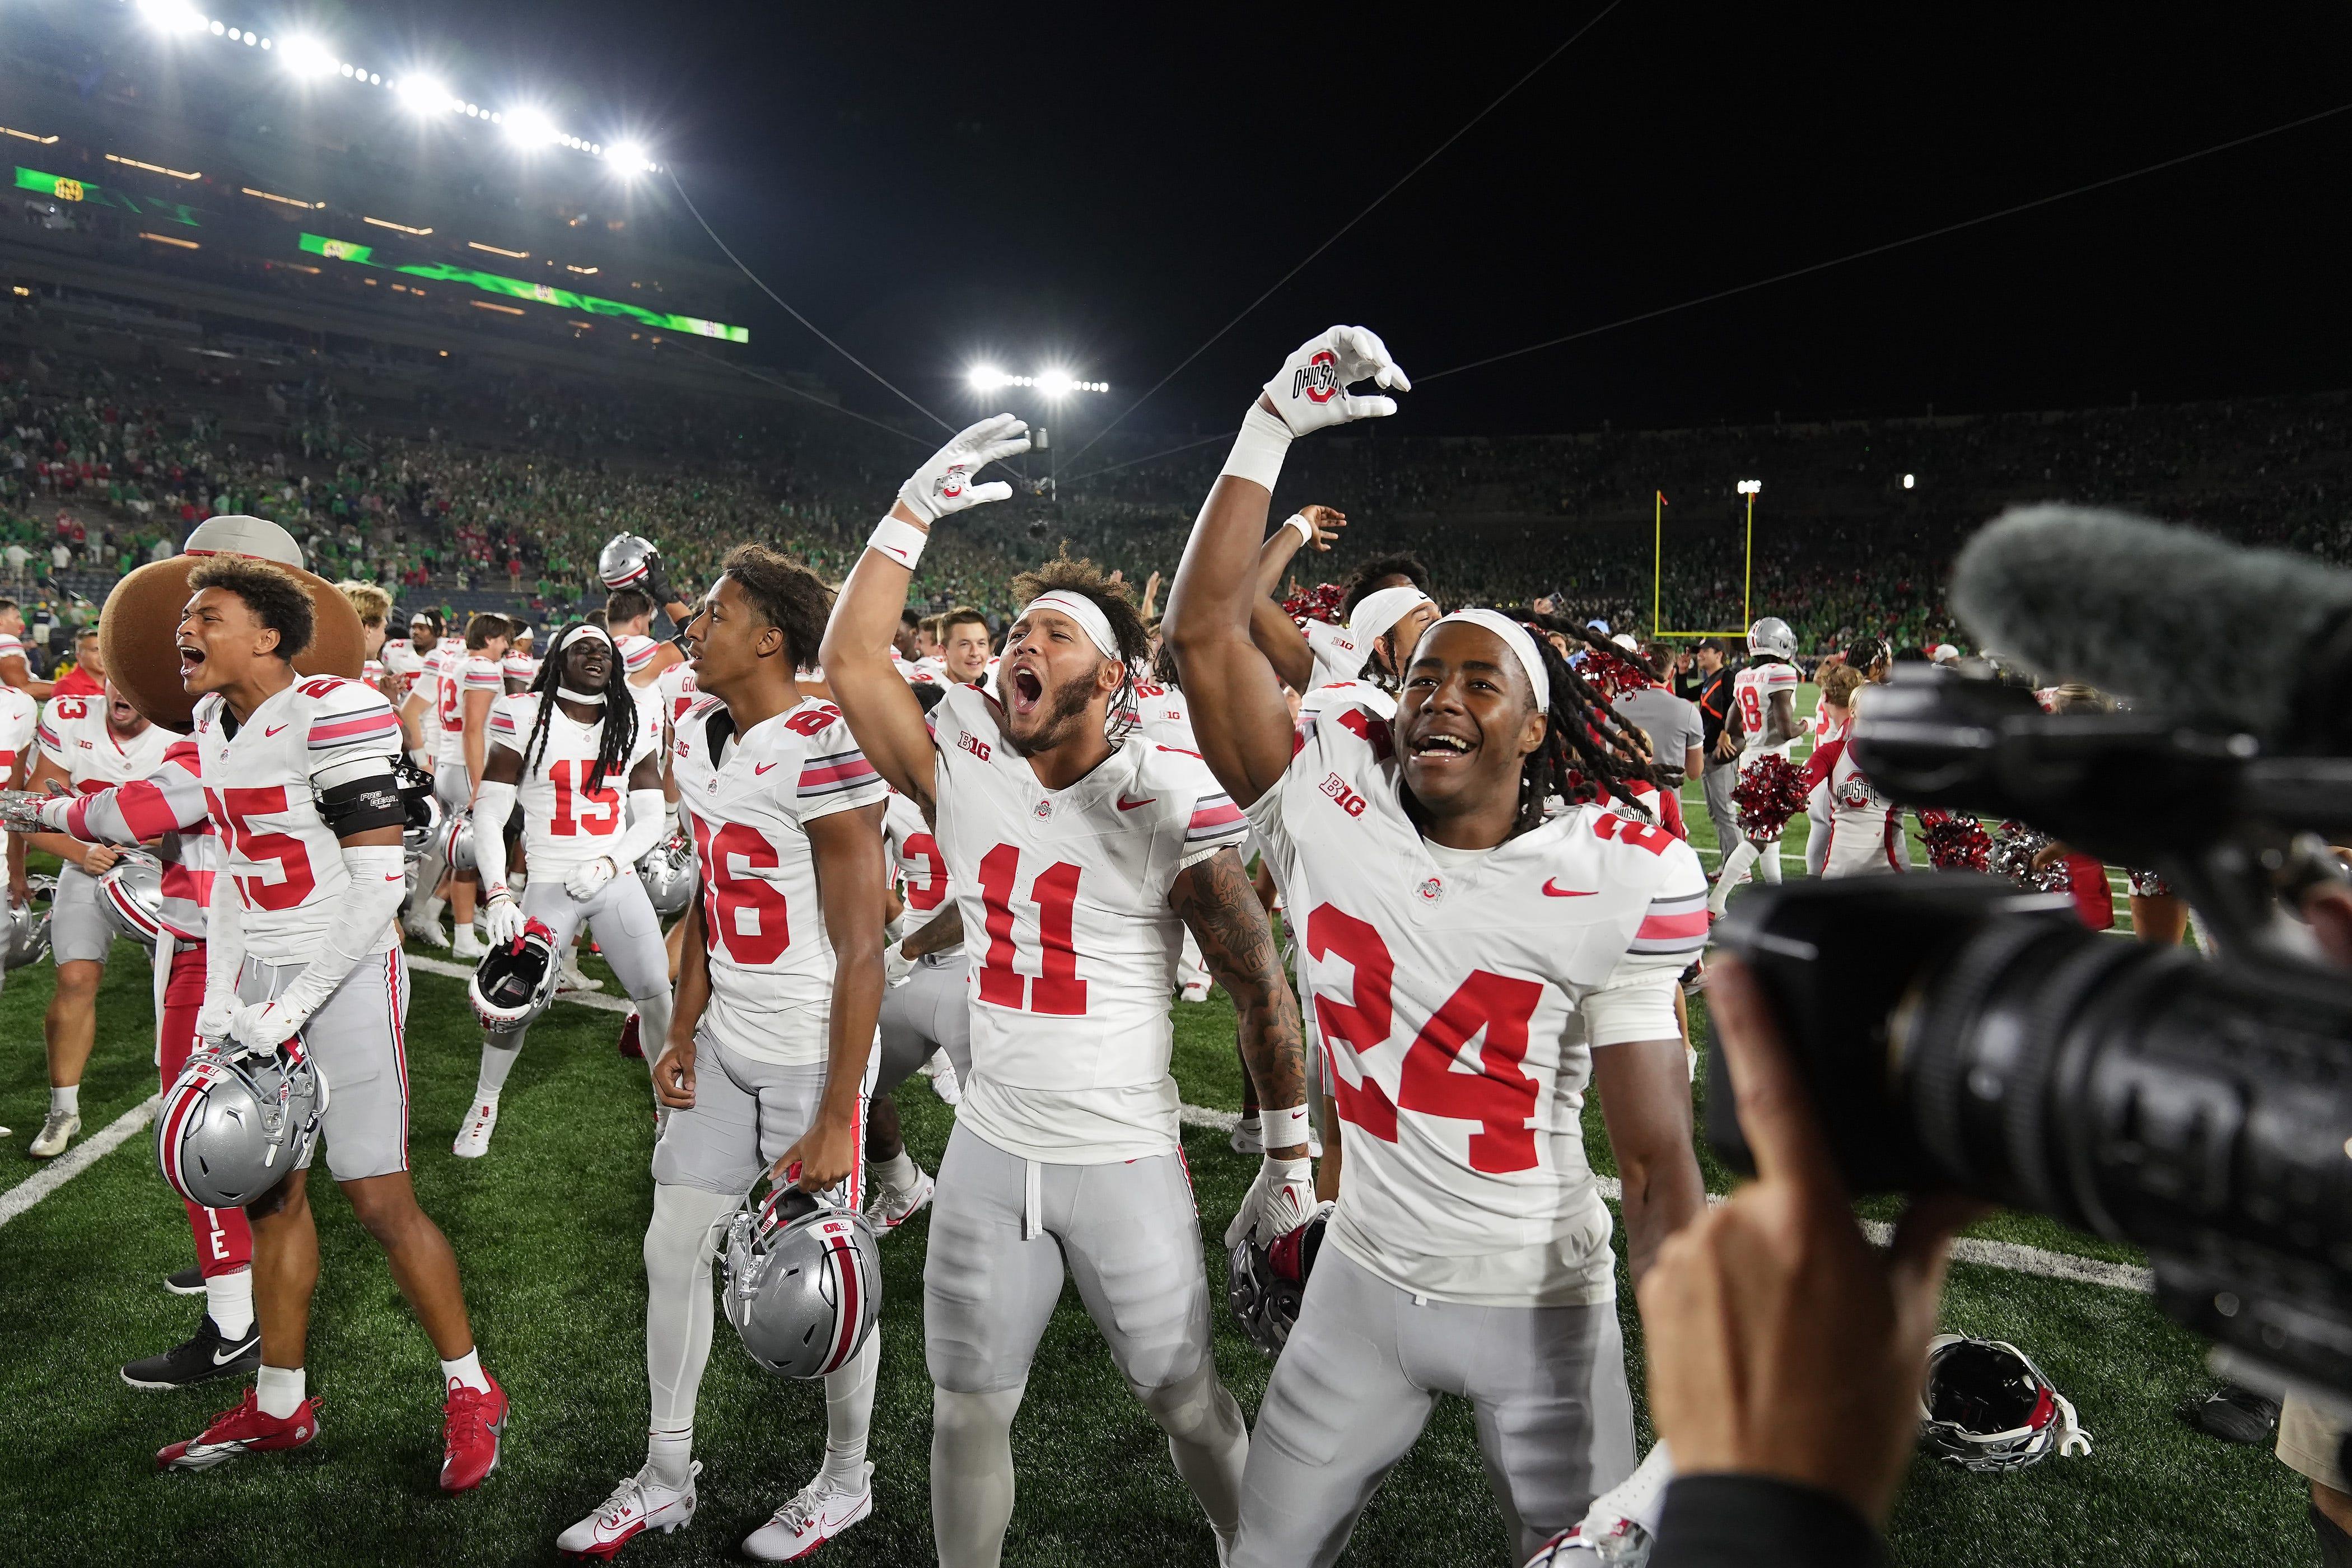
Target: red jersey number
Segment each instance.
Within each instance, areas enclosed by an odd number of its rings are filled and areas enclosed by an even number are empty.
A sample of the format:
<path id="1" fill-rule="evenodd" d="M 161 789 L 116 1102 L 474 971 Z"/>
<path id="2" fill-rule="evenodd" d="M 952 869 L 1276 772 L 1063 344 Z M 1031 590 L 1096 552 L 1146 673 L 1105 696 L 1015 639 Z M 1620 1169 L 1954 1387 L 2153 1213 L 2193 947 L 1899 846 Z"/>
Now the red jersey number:
<path id="1" fill-rule="evenodd" d="M 236 876 L 234 879 L 247 907 L 274 911 L 299 907 L 315 889 L 315 879 L 302 840 L 289 834 L 253 830 L 247 824 L 251 817 L 286 813 L 289 805 L 283 786 L 205 790 L 210 814 L 220 827 L 232 855 L 252 863 L 274 862 L 279 869 L 276 879 L 261 876 Z"/>
<path id="2" fill-rule="evenodd" d="M 1036 873 L 1030 896 L 1037 912 L 1039 973 L 1033 979 L 1015 969 L 1013 897 L 1020 869 L 1018 847 L 1000 844 L 982 858 L 980 875 L 988 943 L 978 975 L 979 999 L 991 1005 L 1053 1016 L 1082 1016 L 1087 1012 L 1087 984 L 1077 976 L 1073 933 L 1075 903 L 1080 871 L 1076 866 L 1060 861 Z"/>
<path id="3" fill-rule="evenodd" d="M 564 758 L 548 766 L 548 775 L 555 794 L 555 808 L 551 829 L 553 837 L 614 835 L 620 826 L 623 811 L 618 792 L 607 782 L 589 790 L 575 787 L 575 762 Z M 578 773 L 593 775 L 593 763 L 578 768 Z"/>
<path id="4" fill-rule="evenodd" d="M 948 877 L 944 859 L 932 835 L 925 832 L 909 835 L 903 842 L 901 852 L 902 868 L 919 862 L 926 868 L 920 880 L 911 874 L 904 876 L 905 904 L 918 913 L 928 913 L 940 908 L 947 893 Z"/>
<path id="5" fill-rule="evenodd" d="M 744 823 L 728 823 L 715 829 L 698 816 L 693 817 L 694 834 L 708 901 L 705 909 L 709 949 L 747 967 L 772 963 L 785 952 L 791 942 L 786 897 L 775 884 L 757 875 L 738 875 L 738 862 L 746 872 L 778 867 L 780 860 L 776 848 L 755 828 Z"/>
<path id="6" fill-rule="evenodd" d="M 1738 688 L 1737 696 L 1741 716 L 1743 731 L 1749 737 L 1759 736 L 1765 729 L 1765 715 L 1763 700 L 1759 687 L 1751 683 L 1743 683 Z"/>

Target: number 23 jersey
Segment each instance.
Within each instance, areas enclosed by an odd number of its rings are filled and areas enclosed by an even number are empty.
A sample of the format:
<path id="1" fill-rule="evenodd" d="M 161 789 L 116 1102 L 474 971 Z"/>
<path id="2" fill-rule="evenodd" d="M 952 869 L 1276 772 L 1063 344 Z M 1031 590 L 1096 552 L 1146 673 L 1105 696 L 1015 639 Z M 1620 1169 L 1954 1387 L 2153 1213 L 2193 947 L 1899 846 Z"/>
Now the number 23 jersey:
<path id="1" fill-rule="evenodd" d="M 1179 1097 L 1169 1069 L 1172 1044 L 1171 1005 L 1181 925 L 1168 899 L 1180 870 L 1242 840 L 1246 823 L 1196 756 L 1132 738 L 1075 785 L 1055 792 L 1042 787 L 1029 763 L 1003 742 L 992 700 L 971 687 L 952 686 L 927 716 L 936 751 L 934 825 L 962 914 L 971 973 L 972 1079 L 966 1083 L 958 1120 L 1005 1152 L 1047 1163 L 1102 1163 L 1165 1154 L 1178 1147 Z"/>
<path id="2" fill-rule="evenodd" d="M 1291 767 L 1247 812 L 1303 925 L 1302 961 L 1346 1140 L 1346 1174 L 1330 1236 L 1353 1259 L 1400 1287 L 1433 1299 L 1486 1305 L 1552 1306 L 1603 1302 L 1614 1293 L 1610 1219 L 1586 1161 L 1580 1116 L 1594 1049 L 1631 1041 L 1679 1038 L 1672 1001 L 1677 977 L 1706 941 L 1706 885 L 1695 852 L 1666 830 L 1594 805 L 1576 806 L 1486 852 L 1426 845 L 1403 808 L 1389 724 L 1362 708 L 1343 705 L 1302 721 Z"/>

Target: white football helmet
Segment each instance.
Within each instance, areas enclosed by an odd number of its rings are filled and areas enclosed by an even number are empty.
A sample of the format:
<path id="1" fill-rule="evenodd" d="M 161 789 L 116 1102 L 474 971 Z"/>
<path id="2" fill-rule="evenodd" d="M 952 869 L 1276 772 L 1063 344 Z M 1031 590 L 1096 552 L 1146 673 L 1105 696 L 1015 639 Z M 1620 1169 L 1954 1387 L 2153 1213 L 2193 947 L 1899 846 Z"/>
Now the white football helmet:
<path id="1" fill-rule="evenodd" d="M 2075 1410 L 2022 1352 L 2008 1342 L 1940 1333 L 1929 1342 L 1921 1402 L 1922 1445 L 1928 1452 L 1970 1471 L 1993 1472 L 2020 1469 L 2055 1454 L 2088 1454 L 2092 1436 L 2081 1428 Z"/>
<path id="2" fill-rule="evenodd" d="M 681 830 L 653 848 L 636 863 L 636 870 L 656 912 L 665 918 L 684 910 L 695 889 L 697 870 L 694 847 L 690 837 Z"/>
<path id="3" fill-rule="evenodd" d="M 618 533 L 602 547 L 597 563 L 598 576 L 610 588 L 641 585 L 650 574 L 658 550 L 650 541 L 639 535 Z"/>
<path id="4" fill-rule="evenodd" d="M 162 892 L 163 863 L 154 855 L 140 850 L 128 850 L 100 878 L 98 888 L 100 909 L 117 934 L 139 942 L 152 952 L 160 935 L 168 934 L 180 942 L 204 942 L 204 932 L 187 931 L 166 918 Z"/>
<path id="5" fill-rule="evenodd" d="M 1747 634 L 1748 649 L 1751 656 L 1767 655 L 1785 659 L 1793 659 L 1798 649 L 1794 632 L 1784 620 L 1776 616 L 1767 616 L 1755 621 Z"/>
<path id="6" fill-rule="evenodd" d="M 529 1026 L 551 1005 L 560 983 L 561 961 L 551 929 L 536 919 L 526 922 L 522 935 L 510 943 L 495 946 L 481 958 L 468 982 L 468 995 L 478 1017 L 485 1028 L 495 1033 L 512 1033 Z"/>
<path id="7" fill-rule="evenodd" d="M 298 1038 L 277 1050 L 232 1058 L 217 1050 L 198 1049 L 163 1099 L 154 1119 L 157 1157 L 163 1174 L 173 1190 L 187 1200 L 210 1208 L 242 1207 L 272 1189 L 308 1153 L 329 1096 L 324 1079 L 314 1070 Z"/>
<path id="8" fill-rule="evenodd" d="M 877 1243 L 872 1226 L 839 1186 L 819 1194 L 772 1182 L 765 1169 L 748 1190 L 729 1226 L 722 1266 L 721 1306 L 752 1359 L 772 1371 L 797 1378 L 817 1378 L 847 1363 L 877 1327 L 881 1294 Z"/>

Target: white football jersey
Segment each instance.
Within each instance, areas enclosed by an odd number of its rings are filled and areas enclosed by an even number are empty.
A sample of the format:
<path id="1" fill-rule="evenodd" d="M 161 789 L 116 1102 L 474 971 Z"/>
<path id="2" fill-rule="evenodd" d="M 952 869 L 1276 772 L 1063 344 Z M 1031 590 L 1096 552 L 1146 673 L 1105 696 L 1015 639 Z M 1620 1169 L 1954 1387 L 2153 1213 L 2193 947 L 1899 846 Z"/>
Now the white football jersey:
<path id="1" fill-rule="evenodd" d="M 1300 628 L 1315 662 L 1318 684 L 1356 681 L 1370 654 L 1370 639 L 1360 640 L 1345 626 L 1310 619 Z"/>
<path id="2" fill-rule="evenodd" d="M 541 661 L 530 657 L 510 652 L 499 662 L 502 681 L 519 684 L 527 689 L 535 679 L 541 667 Z"/>
<path id="3" fill-rule="evenodd" d="M 664 668 L 656 678 L 654 686 L 659 697 L 660 719 L 673 727 L 700 695 L 691 660 L 681 660 Z"/>
<path id="4" fill-rule="evenodd" d="M 409 638 L 387 639 L 381 651 L 380 658 L 385 668 L 396 680 L 396 689 L 399 699 L 404 700 L 425 668 L 426 656 L 418 653 Z"/>
<path id="5" fill-rule="evenodd" d="M 1395 694 L 1370 682 L 1358 679 L 1332 681 L 1314 689 L 1301 698 L 1298 716 L 1301 722 L 1343 707 L 1360 706 L 1370 710 L 1373 716 L 1384 720 L 1393 720 L 1396 709 Z"/>
<path id="6" fill-rule="evenodd" d="M 973 1068 L 958 1119 L 993 1144 L 1022 1158 L 1061 1163 L 1100 1163 L 1164 1153 L 1177 1148 L 1179 1097 L 1169 1069 L 1172 1042 L 1170 1007 L 1182 926 L 1168 902 L 1172 881 L 1182 868 L 1244 839 L 1244 816 L 1197 758 L 1131 736 L 1101 765 L 1067 790 L 1045 791 L 1026 762 L 1003 742 L 993 701 L 973 688 L 952 686 L 927 717 L 937 753 L 934 824 L 967 931 Z"/>
<path id="7" fill-rule="evenodd" d="M 945 858 L 919 809 L 907 797 L 893 790 L 887 796 L 884 834 L 893 865 L 893 879 L 900 893 L 907 910 L 906 929 L 910 933 L 927 924 L 950 900 L 954 891 Z M 937 951 L 942 953 L 961 952 L 961 942 Z"/>
<path id="8" fill-rule="evenodd" d="M 0 682 L 0 780 L 14 780 L 18 765 L 26 760 L 37 742 L 36 736 L 39 717 L 39 706 L 34 699 L 18 689 Z"/>
<path id="9" fill-rule="evenodd" d="M 637 681 L 650 667 L 661 645 L 655 638 L 640 634 L 619 636 L 615 640 L 615 650 L 622 661 L 626 677 L 633 681 Z"/>
<path id="10" fill-rule="evenodd" d="M 29 658 L 20 637 L 14 634 L 0 633 L 0 659 L 15 658 L 26 660 L 29 668 Z"/>
<path id="11" fill-rule="evenodd" d="M 1491 1305 L 1566 1305 L 1612 1299 L 1611 1220 L 1587 1165 L 1580 1114 L 1594 1047 L 1679 1036 L 1672 1002 L 1677 977 L 1707 940 L 1706 883 L 1695 852 L 1669 831 L 1597 806 L 1576 806 L 1488 851 L 1454 851 L 1425 842 L 1404 810 L 1389 723 L 1352 705 L 1302 721 L 1297 754 L 1282 779 L 1247 814 L 1290 892 L 1331 1095 L 1347 1124 L 1347 1176 L 1329 1235 L 1352 1258 L 1403 1289 L 1433 1299 Z"/>
<path id="12" fill-rule="evenodd" d="M 527 692 L 498 699 L 488 721 L 488 744 L 514 751 L 524 763 L 517 791 L 524 816 L 524 843 L 532 877 L 561 877 L 586 861 L 607 853 L 625 826 L 629 774 L 638 762 L 659 749 L 659 731 L 642 723 L 635 724 L 630 751 L 618 773 L 597 779 L 593 775 L 602 737 L 603 717 L 589 724 L 578 723 L 558 704 L 550 716 L 543 748 L 530 744 L 541 697 Z"/>
<path id="13" fill-rule="evenodd" d="M 481 691 L 496 699 L 505 692 L 499 664 L 483 656 L 461 650 L 446 658 L 438 678 L 438 701 L 439 736 L 436 756 L 440 767 L 464 767 L 466 760 L 463 740 L 464 694 Z"/>
<path id="14" fill-rule="evenodd" d="M 1733 684 L 1733 700 L 1740 715 L 1743 739 L 1742 757 L 1756 757 L 1767 752 L 1786 755 L 1795 737 L 1769 747 L 1760 742 L 1769 717 L 1773 696 L 1783 691 L 1794 693 L 1801 681 L 1795 667 L 1777 659 L 1769 662 L 1751 663 L 1737 672 Z"/>
<path id="15" fill-rule="evenodd" d="M 437 760 L 440 753 L 441 718 L 441 682 L 444 670 L 452 658 L 450 647 L 446 642 L 422 657 L 417 673 L 412 683 L 412 694 L 421 692 L 426 700 L 418 725 L 420 748 Z M 461 648 L 456 657 L 463 658 Z"/>
<path id="16" fill-rule="evenodd" d="M 826 1027 L 836 959 L 823 921 L 815 864 L 804 824 L 825 816 L 881 802 L 887 787 L 857 746 L 837 708 L 814 698 L 739 736 L 722 702 L 705 696 L 677 724 L 669 752 L 680 814 L 696 845 L 712 987 L 702 1024 L 730 1050 L 785 1066 L 822 1063 L 827 1055 Z"/>
<path id="17" fill-rule="evenodd" d="M 338 839 L 316 810 L 321 775 L 332 782 L 353 763 L 380 758 L 386 766 L 402 752 L 399 721 L 383 696 L 356 681 L 331 676 L 302 679 L 261 704 L 241 727 L 233 723 L 218 693 L 201 698 L 194 712 L 201 779 L 211 817 L 226 851 L 225 865 L 242 900 L 242 935 L 249 956 L 270 965 L 309 962 L 323 941 L 348 881 Z M 389 919 L 368 952 L 380 953 L 394 944 Z"/>
<path id="18" fill-rule="evenodd" d="M 36 731 L 41 750 L 56 766 L 64 770 L 77 792 L 88 794 L 149 775 L 161 764 L 164 752 L 178 735 L 152 723 L 127 742 L 115 737 L 107 721 L 108 702 L 102 698 L 76 695 L 50 699 Z"/>
<path id="19" fill-rule="evenodd" d="M 1133 717 L 1139 733 L 1150 742 L 1198 754 L 1198 748 L 1184 692 L 1144 678 L 1133 685 Z"/>

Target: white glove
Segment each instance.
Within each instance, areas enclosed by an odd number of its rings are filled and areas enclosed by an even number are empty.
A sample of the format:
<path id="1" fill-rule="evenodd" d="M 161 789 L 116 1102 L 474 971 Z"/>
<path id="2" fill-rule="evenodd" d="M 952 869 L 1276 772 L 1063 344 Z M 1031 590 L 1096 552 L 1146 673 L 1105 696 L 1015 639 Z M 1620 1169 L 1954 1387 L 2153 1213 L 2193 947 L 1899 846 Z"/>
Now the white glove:
<path id="1" fill-rule="evenodd" d="M 1229 1250 L 1249 1236 L 1264 1245 L 1309 1220 L 1317 1207 L 1310 1160 L 1305 1157 L 1286 1160 L 1266 1157 L 1225 1234 L 1223 1242 Z"/>
<path id="2" fill-rule="evenodd" d="M 615 866 L 610 857 L 598 857 L 574 868 L 565 879 L 565 889 L 575 900 L 585 900 L 593 897 L 617 875 Z"/>
<path id="3" fill-rule="evenodd" d="M 526 922 L 518 902 L 510 894 L 501 893 L 491 898 L 484 907 L 483 919 L 488 945 L 493 948 L 502 948 L 511 943 L 522 934 Z"/>
<path id="4" fill-rule="evenodd" d="M 58 795 L 26 790 L 0 791 L 0 826 L 20 833 L 43 832 L 65 832 L 65 815 L 79 797 L 73 795 Z"/>
<path id="5" fill-rule="evenodd" d="M 966 428 L 940 448 L 905 482 L 898 493 L 898 500 L 926 524 L 970 506 L 1008 499 L 1012 493 L 1011 484 L 1002 481 L 973 485 L 972 476 L 990 464 L 1030 450 L 1025 421 L 1007 413 L 987 418 Z"/>
<path id="6" fill-rule="evenodd" d="M 201 1006 L 194 1026 L 194 1033 L 198 1041 L 217 1047 L 225 1047 L 232 1041 L 237 1005 L 231 996 L 207 999 Z"/>
<path id="7" fill-rule="evenodd" d="M 308 1010 L 289 1005 L 282 999 L 239 1007 L 235 1014 L 231 1031 L 237 1045 L 247 1052 L 271 1052 L 299 1032 L 309 1016 Z"/>
<path id="8" fill-rule="evenodd" d="M 895 987 L 907 982 L 919 960 L 908 957 L 903 952 L 903 944 L 898 942 L 888 942 L 883 954 L 886 987 Z"/>
<path id="9" fill-rule="evenodd" d="M 1318 428 L 1360 418 L 1392 416 L 1398 409 L 1394 399 L 1383 395 L 1355 396 L 1345 388 L 1368 378 L 1381 389 L 1409 392 L 1412 384 L 1377 335 L 1365 328 L 1337 325 L 1302 345 L 1264 389 L 1266 399 L 1293 437 Z"/>

